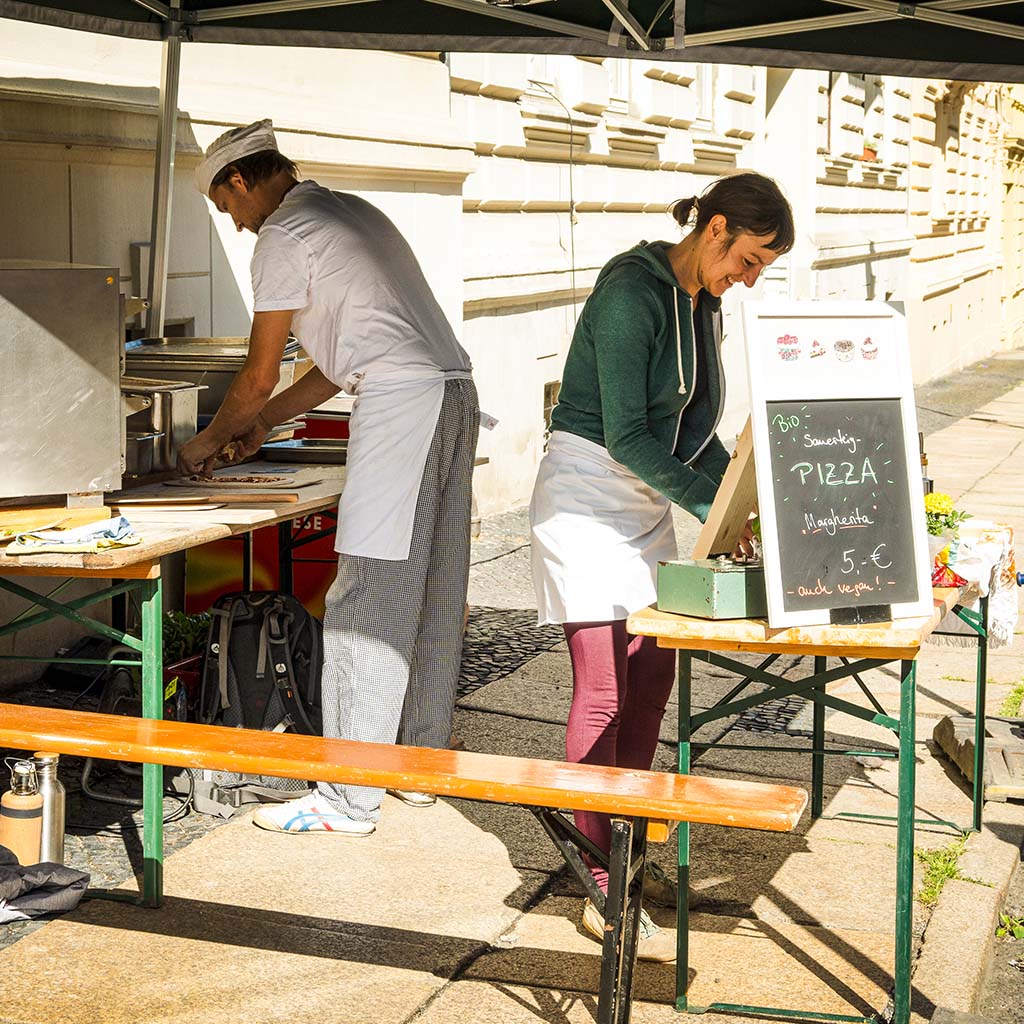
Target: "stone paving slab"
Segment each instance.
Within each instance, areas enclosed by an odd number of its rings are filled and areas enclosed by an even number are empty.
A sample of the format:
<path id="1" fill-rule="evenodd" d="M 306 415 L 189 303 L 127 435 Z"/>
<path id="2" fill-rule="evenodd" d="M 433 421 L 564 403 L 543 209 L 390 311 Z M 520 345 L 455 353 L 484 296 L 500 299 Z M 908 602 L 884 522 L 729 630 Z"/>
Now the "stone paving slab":
<path id="1" fill-rule="evenodd" d="M 698 913 L 692 917 L 690 999 L 699 1004 L 720 1001 L 814 1010 L 818 1012 L 867 1014 L 884 1006 L 891 977 L 893 949 L 892 936 L 869 931 L 828 930 Z M 465 978 L 503 984 L 529 977 L 531 986 L 596 993 L 600 968 L 600 946 L 578 926 L 580 901 L 553 897 L 543 902 L 516 925 L 514 948 L 492 950 L 472 963 Z M 674 997 L 674 966 L 640 962 L 634 981 L 637 1000 L 670 1003 Z M 658 923 L 671 927 L 672 913 L 660 910 L 652 914 Z"/>
<path id="2" fill-rule="evenodd" d="M 498 838 L 470 822 L 444 801 L 429 809 L 412 808 L 388 798 L 380 827 L 371 837 L 357 840 L 320 835 L 292 836 L 264 832 L 243 818 L 204 836 L 165 862 L 165 906 L 158 911 L 95 900 L 0 953 L 3 1007 L 19 1006 L 19 1024 L 202 1022 L 231 1024 L 298 1019 L 357 1024 L 366 1020 L 368 999 L 378 1020 L 404 1020 L 458 970 L 460 964 L 498 938 L 520 915 L 513 901 L 523 882 Z M 64 998 L 55 1005 L 45 971 L 59 970 Z"/>
<path id="3" fill-rule="evenodd" d="M 810 738 L 779 733 L 736 729 L 722 742 L 752 746 L 755 750 L 737 750 L 714 746 L 701 752 L 695 769 L 701 774 L 713 775 L 728 772 L 751 773 L 766 780 L 788 782 L 805 787 L 810 783 L 812 762 Z M 865 767 L 852 757 L 830 756 L 824 759 L 824 781 L 827 786 L 838 787 L 852 780 L 864 780 Z M 861 746 L 865 741 L 857 737 L 854 731 L 845 727 L 849 718 L 843 718 L 837 727 L 830 729 L 826 718 L 826 742 L 833 746 Z M 891 735 L 874 726 L 870 735 L 879 745 L 894 746 Z M 799 748 L 794 752 L 784 749 L 789 747 Z"/>
<path id="4" fill-rule="evenodd" d="M 919 680 L 915 697 L 918 730 L 930 729 L 936 720 L 950 714 L 975 714 L 976 688 L 974 681 L 963 681 L 956 679 L 930 679 Z M 898 680 L 887 680 L 879 684 L 869 684 L 871 691 L 887 714 L 893 717 L 899 717 L 901 696 Z M 853 680 L 829 687 L 828 694 L 850 701 L 866 709 L 870 706 Z M 985 711 L 986 715 L 996 715 L 1011 688 L 1008 684 L 990 684 L 986 689 Z M 847 717 L 839 714 L 832 728 L 841 728 Z"/>
<path id="5" fill-rule="evenodd" d="M 436 937 L 428 944 L 416 932 L 391 933 L 380 928 L 375 935 L 325 928 L 322 919 L 283 913 L 239 911 L 223 904 L 171 898 L 158 912 L 99 900 L 23 939 L 1 956 L 3 1015 L 17 1009 L 14 1017 L 0 1017 L 21 1024 L 252 1024 L 276 1024 L 289 1020 L 314 1020 L 338 1024 L 364 1024 L 371 1003 L 377 1020 L 403 1021 L 444 984 L 460 959 L 478 945 Z"/>
<path id="6" fill-rule="evenodd" d="M 597 997 L 592 993 L 574 991 L 563 985 L 551 987 L 530 987 L 499 982 L 461 981 L 447 987 L 417 1019 L 417 1024 L 450 1024 L 454 1022 L 486 1021 L 504 1024 L 593 1024 L 597 1015 Z M 685 1019 L 670 1004 L 648 1002 L 638 999 L 633 1002 L 631 1024 L 678 1024 Z M 701 1024 L 732 1024 L 749 1018 L 710 1013 L 700 1016 Z"/>
<path id="7" fill-rule="evenodd" d="M 769 923 L 884 932 L 893 929 L 895 892 L 895 832 L 890 830 L 882 843 L 856 838 L 857 824 L 847 822 L 850 838 L 845 842 L 802 836 L 744 833 L 731 840 L 708 828 L 695 837 L 690 851 L 694 887 L 704 900 L 703 907 L 718 913 L 752 916 Z M 917 845 L 944 845 L 951 837 L 932 835 Z M 915 875 L 920 881 L 920 868 L 915 864 Z"/>

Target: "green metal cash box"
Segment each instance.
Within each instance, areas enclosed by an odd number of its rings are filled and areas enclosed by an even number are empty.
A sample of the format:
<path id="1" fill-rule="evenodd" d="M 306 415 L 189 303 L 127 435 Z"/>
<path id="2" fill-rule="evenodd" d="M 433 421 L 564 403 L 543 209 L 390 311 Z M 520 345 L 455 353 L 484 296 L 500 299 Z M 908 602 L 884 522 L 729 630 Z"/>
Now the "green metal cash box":
<path id="1" fill-rule="evenodd" d="M 685 560 L 659 563 L 657 578 L 657 605 L 659 610 L 710 619 L 749 618 L 766 617 L 767 607 L 763 565 L 759 562 L 735 562 L 726 555 L 715 559 Z"/>

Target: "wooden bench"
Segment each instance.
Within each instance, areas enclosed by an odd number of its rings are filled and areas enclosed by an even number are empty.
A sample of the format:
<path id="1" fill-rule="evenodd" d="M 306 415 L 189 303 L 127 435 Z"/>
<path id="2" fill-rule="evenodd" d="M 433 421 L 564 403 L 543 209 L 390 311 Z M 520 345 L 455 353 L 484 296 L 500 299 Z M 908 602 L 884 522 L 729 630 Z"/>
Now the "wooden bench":
<path id="1" fill-rule="evenodd" d="M 292 734 L 263 732 L 0 703 L 0 747 L 51 751 L 78 756 L 419 791 L 464 799 L 525 806 L 536 816 L 606 918 L 598 1013 L 598 1024 L 627 1024 L 629 1016 L 648 836 L 667 839 L 672 824 L 682 821 L 778 831 L 793 830 L 808 800 L 806 792 L 794 787 L 476 753 L 335 740 Z M 613 817 L 611 853 L 594 848 L 562 812 L 578 810 L 602 812 Z M 584 853 L 609 869 L 608 897 L 601 893 L 583 861 Z M 150 905 L 160 903 L 159 890 Z"/>

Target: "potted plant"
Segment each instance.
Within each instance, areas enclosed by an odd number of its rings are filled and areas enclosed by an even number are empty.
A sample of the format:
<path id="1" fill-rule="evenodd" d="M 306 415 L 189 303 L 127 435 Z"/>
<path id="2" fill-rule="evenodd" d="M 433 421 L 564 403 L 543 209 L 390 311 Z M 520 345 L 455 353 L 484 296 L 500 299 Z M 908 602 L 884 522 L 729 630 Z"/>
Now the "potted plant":
<path id="1" fill-rule="evenodd" d="M 165 613 L 163 624 L 163 649 L 165 700 L 171 701 L 180 688 L 184 694 L 184 701 L 189 708 L 194 707 L 198 694 L 203 653 L 209 629 L 210 617 L 208 613 L 187 614 L 178 610 Z"/>
<path id="2" fill-rule="evenodd" d="M 943 492 L 933 492 L 925 495 L 924 500 L 929 541 L 929 547 L 933 560 L 944 563 L 948 561 L 950 545 L 958 538 L 960 524 L 967 519 L 971 518 L 970 514 L 954 508 L 952 498 Z"/>

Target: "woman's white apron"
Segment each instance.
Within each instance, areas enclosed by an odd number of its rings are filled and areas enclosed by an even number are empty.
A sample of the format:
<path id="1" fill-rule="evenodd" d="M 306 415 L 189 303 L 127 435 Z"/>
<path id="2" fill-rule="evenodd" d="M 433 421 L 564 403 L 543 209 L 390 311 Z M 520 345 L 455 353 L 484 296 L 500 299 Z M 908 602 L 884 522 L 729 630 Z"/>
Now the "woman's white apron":
<path id="1" fill-rule="evenodd" d="M 548 450 L 540 466 L 530 508 L 533 578 L 537 596 L 539 624 L 620 620 L 656 601 L 656 563 L 678 557 L 670 501 L 612 458 L 604 447 L 567 432 L 555 431 L 549 439 Z"/>

